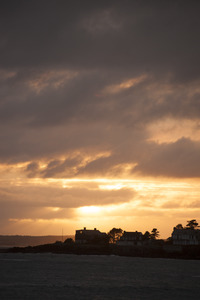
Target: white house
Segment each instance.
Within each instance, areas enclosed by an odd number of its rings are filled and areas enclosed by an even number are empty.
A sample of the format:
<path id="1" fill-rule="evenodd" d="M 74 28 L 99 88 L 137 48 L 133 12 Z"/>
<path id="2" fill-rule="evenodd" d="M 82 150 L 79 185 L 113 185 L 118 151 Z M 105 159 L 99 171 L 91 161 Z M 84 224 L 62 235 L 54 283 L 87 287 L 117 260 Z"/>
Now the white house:
<path id="1" fill-rule="evenodd" d="M 198 229 L 186 229 L 188 228 L 178 229 L 174 228 L 174 229 L 172 233 L 172 240 L 174 245 L 200 245 L 200 230 Z"/>
<path id="2" fill-rule="evenodd" d="M 129 232 L 125 231 L 124 232 L 120 239 L 117 243 L 117 245 L 122 246 L 126 246 L 130 245 L 131 246 L 138 245 L 142 245 L 142 236 L 143 236 L 141 232 L 136 232 L 138 231 L 133 232 Z"/>

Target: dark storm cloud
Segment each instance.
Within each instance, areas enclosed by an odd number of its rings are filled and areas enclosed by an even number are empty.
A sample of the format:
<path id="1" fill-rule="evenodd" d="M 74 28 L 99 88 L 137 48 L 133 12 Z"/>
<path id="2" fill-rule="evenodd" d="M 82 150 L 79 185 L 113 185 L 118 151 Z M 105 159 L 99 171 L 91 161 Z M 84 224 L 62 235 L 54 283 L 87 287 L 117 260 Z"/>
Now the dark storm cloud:
<path id="1" fill-rule="evenodd" d="M 199 63 L 200 44 L 199 39 L 200 20 L 199 15 L 200 4 L 196 1 L 89 1 L 1 1 L 0 21 L 0 122 L 1 130 L 0 159 L 2 163 L 27 162 L 26 174 L 30 177 L 65 177 L 80 176 L 88 174 L 118 176 L 122 171 L 124 164 L 138 164 L 134 171 L 143 174 L 152 175 L 191 177 L 200 176 L 197 169 L 199 158 L 199 144 L 186 139 L 162 145 L 148 142 L 147 128 L 150 123 L 169 117 L 178 120 L 198 120 L 200 116 Z M 47 164 L 46 168 L 40 169 L 38 160 L 45 160 Z M 177 160 L 179 153 L 183 155 Z M 109 154 L 97 155 L 105 152 Z M 184 162 L 188 154 L 187 163 Z M 134 81 L 127 85 L 130 80 Z"/>
<path id="2" fill-rule="evenodd" d="M 78 174 L 81 175 L 87 174 L 88 175 L 105 176 L 103 175 L 112 176 L 120 176 L 123 172 L 123 164 L 128 163 L 135 163 L 136 165 L 132 170 L 132 175 L 139 173 L 142 175 L 155 176 L 175 177 L 184 178 L 200 177 L 200 142 L 191 141 L 190 139 L 183 138 L 175 142 L 159 144 L 149 142 L 138 145 L 138 149 L 131 148 L 131 152 L 125 149 L 118 155 L 112 155 L 109 157 L 103 157 L 93 161 L 78 170 Z"/>
<path id="3" fill-rule="evenodd" d="M 159 145 L 155 144 L 151 144 L 148 150 L 139 162 L 137 166 L 133 169 L 133 173 L 138 171 L 145 175 L 157 176 L 178 177 L 200 177 L 200 142 L 194 142 L 189 139 L 183 138 L 173 143 L 166 143 Z"/>
<path id="4" fill-rule="evenodd" d="M 132 147 L 131 152 L 124 149 L 118 156 L 116 155 L 106 158 L 101 158 L 91 162 L 83 168 L 79 170 L 80 174 L 94 174 L 99 176 L 103 176 L 103 174 L 115 176 L 120 176 L 123 171 L 123 163 L 134 163 L 138 164 L 132 169 L 132 175 L 139 173 L 142 175 L 155 176 L 175 177 L 180 178 L 185 178 L 200 177 L 200 142 L 191 141 L 190 139 L 183 138 L 171 143 L 166 143 L 160 144 L 147 142 L 139 145 L 138 147 L 140 151 Z"/>
<path id="5" fill-rule="evenodd" d="M 30 177 L 34 177 L 36 175 L 39 168 L 39 167 L 38 163 L 34 162 L 32 162 L 28 164 L 26 168 L 26 171 L 28 175 L 26 176 Z"/>
<path id="6" fill-rule="evenodd" d="M 0 124 L 26 126 L 35 128 L 73 123 L 87 124 L 102 121 L 107 122 L 111 125 L 119 123 L 123 126 L 140 125 L 167 116 L 182 118 L 199 118 L 200 106 L 200 92 L 198 89 L 198 83 L 194 83 L 191 87 L 165 82 L 146 77 L 143 82 L 115 94 L 103 93 L 104 89 L 109 86 L 111 76 L 113 85 L 119 85 L 124 80 L 122 75 L 111 73 L 88 72 L 77 75 L 71 74 L 72 78 L 66 78 L 58 88 L 53 85 L 59 84 L 60 77 L 64 76 L 62 71 L 60 76 L 45 74 L 43 70 L 43 73 L 31 74 L 28 72 L 23 75 L 19 74 L 1 81 L 1 91 Z M 47 79 L 42 79 L 45 75 Z"/>
<path id="7" fill-rule="evenodd" d="M 185 118 L 199 120 L 199 93 L 196 85 L 189 88 L 167 83 L 167 88 L 160 82 L 155 83 L 152 79 L 147 79 L 135 86 L 115 94 L 106 94 L 99 97 L 94 96 L 95 88 L 88 94 L 90 87 L 89 83 L 98 81 L 98 77 L 92 78 L 86 76 L 84 89 L 76 92 L 76 85 L 73 81 L 74 87 L 70 87 L 65 84 L 58 89 L 47 86 L 39 93 L 34 92 L 30 93 L 30 99 L 15 99 L 15 95 L 8 101 L 3 102 L 0 122 L 4 130 L 0 132 L 1 140 L 0 151 L 1 161 L 13 163 L 23 161 L 33 161 L 27 168 L 27 176 L 32 177 L 69 177 L 86 175 L 109 176 L 119 176 L 123 170 L 123 164 L 139 164 L 134 170 L 145 175 L 157 175 L 177 177 L 199 177 L 200 175 L 197 169 L 199 158 L 199 144 L 193 141 L 172 143 L 161 145 L 147 142 L 146 127 L 152 122 L 169 116 L 181 120 Z M 40 170 L 35 160 L 45 158 L 48 162 L 47 167 Z M 105 157 L 96 158 L 95 152 L 107 151 L 111 153 Z M 89 162 L 83 163 L 86 155 L 95 155 Z M 63 160 L 58 160 L 61 155 L 72 157 Z M 79 152 L 78 156 L 72 158 L 73 152 Z M 177 160 L 178 153 L 184 153 L 181 158 Z M 73 95 L 73 89 L 76 96 L 67 98 L 69 94 Z M 104 88 L 103 83 L 98 91 Z M 189 154 L 193 151 L 192 160 Z M 179 151 L 176 151 L 176 146 L 179 146 Z M 66 97 L 67 87 L 69 92 Z M 166 92 L 170 88 L 170 93 Z M 187 165 L 185 162 L 187 157 Z"/>
<path id="8" fill-rule="evenodd" d="M 86 69 L 97 68 L 133 69 L 137 72 L 174 72 L 178 78 L 187 79 L 199 77 L 199 55 L 200 50 L 199 35 L 200 22 L 199 17 L 199 1 L 150 1 L 123 1 L 68 1 L 2 1 L 1 6 L 0 30 L 1 36 L 1 68 L 46 67 L 64 66 L 68 68 Z"/>
<path id="9" fill-rule="evenodd" d="M 58 174 L 62 174 L 66 177 L 70 177 L 76 175 L 74 174 L 76 169 L 76 168 L 82 161 L 81 157 L 77 157 L 73 158 L 69 158 L 63 161 L 61 160 L 56 160 L 50 161 L 45 169 L 38 174 L 43 177 L 47 177 L 45 178 L 53 177 Z"/>
<path id="10" fill-rule="evenodd" d="M 127 149 L 128 144 L 126 144 L 118 151 L 107 157 L 95 158 L 89 162 L 84 163 L 84 155 L 76 157 L 71 159 L 50 161 L 46 167 L 41 169 L 36 168 L 37 164 L 33 162 L 28 165 L 26 171 L 29 177 L 44 177 L 48 178 L 52 177 L 59 178 L 70 178 L 76 176 L 78 176 L 117 177 L 123 176 L 124 168 L 126 168 L 126 164 L 130 165 L 135 164 L 129 174 L 124 174 L 133 176 L 136 174 L 151 176 L 159 176 L 183 178 L 187 178 L 200 177 L 200 143 L 185 138 L 181 138 L 175 142 L 169 143 L 158 144 L 154 142 L 146 142 L 138 141 L 137 146 L 138 147 Z"/>

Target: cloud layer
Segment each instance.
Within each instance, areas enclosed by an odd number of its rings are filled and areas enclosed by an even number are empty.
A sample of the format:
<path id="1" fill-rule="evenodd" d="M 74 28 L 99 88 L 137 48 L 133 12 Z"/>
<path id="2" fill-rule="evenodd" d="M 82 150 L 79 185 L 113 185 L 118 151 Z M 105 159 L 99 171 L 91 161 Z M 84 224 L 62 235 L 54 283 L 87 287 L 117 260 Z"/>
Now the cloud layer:
<path id="1" fill-rule="evenodd" d="M 200 25 L 198 1 L 144 1 L 81 1 L 21 1 L 2 1 L 0 12 L 0 140 L 0 159 L 1 193 L 2 205 L 14 207 L 12 200 L 21 205 L 20 198 L 32 199 L 27 190 L 23 192 L 12 186 L 10 193 L 4 190 L 3 180 L 28 180 L 34 178 L 43 180 L 56 179 L 91 179 L 95 178 L 124 179 L 162 178 L 164 180 L 189 178 L 198 180 L 200 176 L 200 52 L 199 31 Z M 128 190 L 104 192 L 99 190 L 91 192 L 85 185 L 82 190 L 70 189 L 71 197 L 67 190 L 58 192 L 59 208 L 70 208 L 65 214 L 71 214 L 71 208 L 85 205 L 108 205 L 130 201 L 130 195 Z M 60 209 L 47 214 L 50 219 L 52 214 L 63 217 Z M 34 191 L 38 195 L 37 210 L 42 200 L 39 191 Z M 61 201 L 65 196 L 68 200 L 66 206 L 62 207 Z M 49 197 L 49 206 L 55 207 Z M 28 209 L 24 209 L 24 216 L 28 215 Z M 49 196 L 47 189 L 44 198 Z"/>

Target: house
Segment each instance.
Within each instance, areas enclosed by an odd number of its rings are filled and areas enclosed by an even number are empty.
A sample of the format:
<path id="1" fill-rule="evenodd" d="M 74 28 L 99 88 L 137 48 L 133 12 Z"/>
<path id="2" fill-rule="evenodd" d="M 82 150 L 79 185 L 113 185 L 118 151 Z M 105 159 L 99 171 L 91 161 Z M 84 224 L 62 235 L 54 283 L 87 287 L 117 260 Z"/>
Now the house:
<path id="1" fill-rule="evenodd" d="M 172 239 L 173 245 L 200 245 L 200 230 L 198 229 L 190 229 L 186 228 L 180 229 L 174 228 L 173 232 L 172 233 Z"/>
<path id="2" fill-rule="evenodd" d="M 106 233 L 103 233 L 98 230 L 95 227 L 94 230 L 89 230 L 84 227 L 84 229 L 78 230 L 76 230 L 75 238 L 75 242 L 81 244 L 103 244 L 108 242 L 108 237 Z"/>
<path id="3" fill-rule="evenodd" d="M 141 232 L 136 232 L 138 231 L 133 232 L 129 232 L 125 231 L 124 232 L 120 239 L 117 243 L 117 245 L 123 246 L 127 246 L 142 245 L 142 236 L 143 236 Z"/>

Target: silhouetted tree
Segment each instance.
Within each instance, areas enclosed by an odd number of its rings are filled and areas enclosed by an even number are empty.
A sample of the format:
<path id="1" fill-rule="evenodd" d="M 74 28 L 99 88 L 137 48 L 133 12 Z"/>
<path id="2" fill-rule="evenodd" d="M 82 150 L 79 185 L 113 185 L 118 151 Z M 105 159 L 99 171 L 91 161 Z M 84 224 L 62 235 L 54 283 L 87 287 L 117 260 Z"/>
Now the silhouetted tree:
<path id="1" fill-rule="evenodd" d="M 182 224 L 178 224 L 173 228 L 176 229 L 183 229 L 183 228 Z"/>
<path id="2" fill-rule="evenodd" d="M 149 231 L 146 231 L 143 236 L 143 240 L 149 240 L 151 237 L 151 235 Z"/>
<path id="3" fill-rule="evenodd" d="M 73 244 L 74 242 L 75 241 L 71 238 L 67 238 L 64 242 L 66 244 Z"/>
<path id="4" fill-rule="evenodd" d="M 172 237 L 171 236 L 167 238 L 166 241 L 167 244 L 172 244 L 173 242 Z"/>
<path id="5" fill-rule="evenodd" d="M 157 228 L 153 228 L 151 232 L 150 237 L 153 241 L 154 240 L 158 237 L 159 237 L 159 230 L 158 232 Z"/>
<path id="6" fill-rule="evenodd" d="M 186 228 L 191 229 L 197 229 L 195 228 L 199 227 L 197 222 L 196 219 L 191 219 L 193 220 L 187 221 L 188 223 L 186 226 Z"/>
<path id="7" fill-rule="evenodd" d="M 123 230 L 120 228 L 114 228 L 108 232 L 109 242 L 112 243 L 116 243 L 120 238 L 123 234 Z"/>

